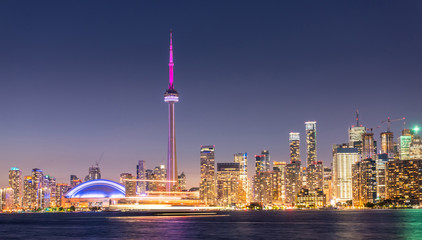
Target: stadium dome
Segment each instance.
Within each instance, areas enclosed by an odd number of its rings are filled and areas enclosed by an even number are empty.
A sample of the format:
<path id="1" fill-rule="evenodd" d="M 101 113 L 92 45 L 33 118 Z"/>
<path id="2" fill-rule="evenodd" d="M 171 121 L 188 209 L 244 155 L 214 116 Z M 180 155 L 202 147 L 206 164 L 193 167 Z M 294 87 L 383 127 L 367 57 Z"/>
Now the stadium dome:
<path id="1" fill-rule="evenodd" d="M 97 179 L 82 183 L 76 186 L 66 193 L 65 197 L 68 198 L 121 198 L 125 197 L 125 188 L 122 184 L 109 180 L 101 179 Z"/>

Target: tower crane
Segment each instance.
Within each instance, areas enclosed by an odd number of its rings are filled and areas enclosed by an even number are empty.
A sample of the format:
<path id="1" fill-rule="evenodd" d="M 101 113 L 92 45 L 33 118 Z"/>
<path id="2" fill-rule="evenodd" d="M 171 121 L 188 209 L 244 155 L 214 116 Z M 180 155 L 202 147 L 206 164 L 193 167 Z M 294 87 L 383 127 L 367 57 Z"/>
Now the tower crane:
<path id="1" fill-rule="evenodd" d="M 391 120 L 390 117 L 386 117 L 388 118 L 380 123 L 380 126 L 376 127 L 378 128 L 381 127 L 382 124 L 387 123 L 387 132 L 390 132 L 391 127 L 391 123 L 393 122 L 400 121 L 405 121 L 406 118 L 405 117 Z"/>
<path id="2" fill-rule="evenodd" d="M 95 163 L 96 167 L 98 167 L 101 160 L 102 160 L 104 153 L 103 151 L 100 157 Z"/>

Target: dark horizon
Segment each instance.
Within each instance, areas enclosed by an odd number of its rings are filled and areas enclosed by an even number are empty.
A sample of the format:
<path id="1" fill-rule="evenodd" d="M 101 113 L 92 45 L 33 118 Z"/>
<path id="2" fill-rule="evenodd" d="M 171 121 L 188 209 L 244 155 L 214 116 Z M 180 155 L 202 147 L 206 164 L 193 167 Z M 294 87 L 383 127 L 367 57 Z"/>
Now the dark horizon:
<path id="1" fill-rule="evenodd" d="M 254 155 L 268 148 L 272 161 L 289 161 L 288 132 L 301 132 L 301 164 L 306 163 L 305 121 L 317 121 L 317 157 L 327 166 L 332 163 L 331 144 L 347 142 L 347 129 L 355 123 L 355 111 L 359 108 L 361 125 L 374 129 L 376 140 L 387 127 L 376 128 L 384 119 L 406 117 L 406 127 L 421 125 L 422 113 L 420 109 L 422 34 L 421 2 L 399 2 L 371 1 L 339 2 L 334 1 L 316 2 L 310 1 L 283 3 L 234 2 L 220 3 L 186 1 L 182 3 L 166 2 L 155 3 L 99 1 L 81 2 L 17 2 L 7 1 L 0 10 L 0 26 L 2 30 L 0 62 L 0 111 L 0 167 L 2 171 L 1 186 L 6 186 L 8 170 L 12 167 L 20 168 L 28 176 L 32 168 L 38 168 L 68 184 L 71 173 L 84 178 L 103 152 L 104 156 L 100 164 L 103 178 L 118 181 L 120 172 L 134 172 L 138 160 L 145 160 L 148 169 L 166 163 L 168 112 L 163 96 L 168 84 L 168 33 L 173 30 L 175 86 L 181 96 L 176 111 L 177 154 L 179 174 L 185 171 L 189 188 L 199 184 L 199 149 L 201 145 L 216 145 L 216 162 L 231 162 L 236 152 L 247 152 L 249 156 L 249 172 L 253 173 Z M 403 122 L 394 122 L 391 127 L 396 139 L 403 127 Z"/>

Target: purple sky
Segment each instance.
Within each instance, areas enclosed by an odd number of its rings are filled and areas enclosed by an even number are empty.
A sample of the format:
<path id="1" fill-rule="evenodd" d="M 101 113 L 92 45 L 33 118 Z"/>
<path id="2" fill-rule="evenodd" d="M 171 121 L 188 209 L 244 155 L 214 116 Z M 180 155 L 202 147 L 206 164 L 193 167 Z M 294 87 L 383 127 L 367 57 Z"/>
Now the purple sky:
<path id="1" fill-rule="evenodd" d="M 27 175 L 36 167 L 57 178 L 59 182 L 68 182 L 70 173 L 84 178 L 90 166 L 105 152 L 100 165 L 103 178 L 117 180 L 121 172 L 134 172 L 137 160 L 146 160 L 148 169 L 164 163 L 167 151 L 167 105 L 162 99 L 168 83 L 168 35 L 171 28 L 174 32 L 175 88 L 180 92 L 180 102 L 176 104 L 177 147 L 179 170 L 186 173 L 189 187 L 199 183 L 199 149 L 201 144 L 216 144 L 216 162 L 233 162 L 233 153 L 246 151 L 249 155 L 250 171 L 254 171 L 254 155 L 269 148 L 272 160 L 288 161 L 288 133 L 295 130 L 301 133 L 301 159 L 306 160 L 304 121 L 317 120 L 318 159 L 331 164 L 331 144 L 347 142 L 347 128 L 354 123 L 355 110 L 359 109 L 362 123 L 368 127 L 375 127 L 389 115 L 393 118 L 406 117 L 408 126 L 421 125 L 422 49 L 422 2 L 414 1 L 292 1 L 288 3 L 271 2 L 197 1 L 172 2 L 110 1 L 2 1 L 0 13 L 0 186 L 6 186 L 9 167 L 18 167 Z M 397 137 L 404 124 L 394 122 L 392 129 Z M 376 129 L 377 138 L 381 129 Z"/>

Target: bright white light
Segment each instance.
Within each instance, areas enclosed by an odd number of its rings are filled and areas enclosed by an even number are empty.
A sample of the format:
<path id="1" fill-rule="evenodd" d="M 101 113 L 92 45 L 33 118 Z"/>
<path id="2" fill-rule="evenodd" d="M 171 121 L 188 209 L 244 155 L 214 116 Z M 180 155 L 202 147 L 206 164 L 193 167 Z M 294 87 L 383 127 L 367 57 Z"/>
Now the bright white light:
<path id="1" fill-rule="evenodd" d="M 171 96 L 165 96 L 164 101 L 167 102 L 177 102 L 179 101 L 179 97 L 178 96 L 174 96 L 170 95 Z"/>

